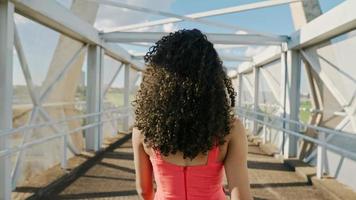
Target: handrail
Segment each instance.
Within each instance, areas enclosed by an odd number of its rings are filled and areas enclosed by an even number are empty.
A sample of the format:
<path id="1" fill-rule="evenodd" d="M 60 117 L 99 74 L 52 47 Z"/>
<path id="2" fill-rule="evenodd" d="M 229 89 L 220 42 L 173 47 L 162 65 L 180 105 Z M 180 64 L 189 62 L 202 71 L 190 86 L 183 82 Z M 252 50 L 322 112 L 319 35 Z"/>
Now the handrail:
<path id="1" fill-rule="evenodd" d="M 298 137 L 314 143 L 321 146 L 334 151 L 346 157 L 356 160 L 356 153 L 347 150 L 339 147 L 335 145 L 329 144 L 325 141 L 322 141 L 318 139 L 299 133 L 282 127 L 275 126 L 274 124 L 266 122 L 262 120 L 260 120 L 252 116 L 244 115 L 243 116 L 243 117 L 248 118 L 252 120 L 273 128 L 279 130 L 284 131 L 284 132 Z M 325 133 L 325 132 L 327 132 L 322 130 L 326 130 L 330 133 L 331 132 L 335 134 L 335 132 L 338 133 L 337 131 L 332 130 L 324 128 L 316 127 L 315 128 L 321 129 L 321 131 Z M 289 121 L 295 123 L 300 123 L 293 120 L 280 119 L 280 120 Z M 250 112 L 251 113 L 255 113 L 256 115 L 262 113 Z"/>
<path id="2" fill-rule="evenodd" d="M 124 111 L 129 109 L 128 107 L 124 107 L 122 108 L 117 108 L 103 111 L 95 113 L 91 113 L 87 114 L 79 115 L 68 117 L 64 119 L 37 124 L 33 125 L 28 125 L 22 126 L 18 128 L 13 129 L 9 129 L 0 131 L 0 137 L 9 135 L 14 134 L 18 132 L 24 131 L 30 129 L 39 128 L 49 126 L 54 124 L 58 124 L 63 123 L 68 121 L 77 120 L 94 116 L 101 115 L 101 114 L 117 112 Z"/>
<path id="3" fill-rule="evenodd" d="M 259 115 L 265 117 L 275 118 L 282 121 L 298 125 L 304 127 L 306 127 L 331 134 L 337 134 L 352 138 L 352 139 L 356 139 L 356 134 L 351 133 L 343 131 L 340 131 L 323 127 L 302 123 L 298 121 L 288 119 L 275 116 L 266 114 L 264 113 L 252 111 L 241 108 L 237 108 L 237 110 L 241 110 L 246 113 L 248 112 L 253 114 L 255 115 Z"/>
<path id="4" fill-rule="evenodd" d="M 94 127 L 104 123 L 122 118 L 130 114 L 124 114 L 122 116 L 105 120 L 98 122 L 93 123 L 71 130 L 67 132 L 58 133 L 52 136 L 46 137 L 26 143 L 22 145 L 17 145 L 16 147 L 10 148 L 0 151 L 0 157 L 2 157 L 10 155 L 14 153 L 28 148 L 37 144 L 41 144 L 51 140 L 66 136 L 68 136 L 74 133 L 78 133 L 79 131 Z"/>

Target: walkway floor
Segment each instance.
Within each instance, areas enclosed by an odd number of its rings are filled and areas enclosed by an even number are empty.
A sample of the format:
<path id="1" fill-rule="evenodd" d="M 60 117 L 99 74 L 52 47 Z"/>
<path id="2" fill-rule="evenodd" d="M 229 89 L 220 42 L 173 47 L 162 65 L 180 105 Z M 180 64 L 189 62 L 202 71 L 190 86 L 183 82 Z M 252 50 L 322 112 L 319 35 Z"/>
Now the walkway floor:
<path id="1" fill-rule="evenodd" d="M 86 166 L 81 169 L 74 172 L 72 176 L 67 176 L 67 180 L 63 180 L 48 191 L 42 194 L 42 199 L 137 199 L 135 189 L 135 178 L 131 145 L 130 135 L 125 135 L 118 141 L 113 144 L 104 152 L 100 156 L 85 164 Z M 263 153 L 257 145 L 249 144 L 249 151 L 248 162 L 251 185 L 254 198 L 259 200 L 266 199 L 306 199 L 310 200 L 327 199 L 322 193 L 306 182 L 292 171 L 286 167 L 276 159 Z M 29 199 L 38 199 L 38 197 L 33 196 Z"/>

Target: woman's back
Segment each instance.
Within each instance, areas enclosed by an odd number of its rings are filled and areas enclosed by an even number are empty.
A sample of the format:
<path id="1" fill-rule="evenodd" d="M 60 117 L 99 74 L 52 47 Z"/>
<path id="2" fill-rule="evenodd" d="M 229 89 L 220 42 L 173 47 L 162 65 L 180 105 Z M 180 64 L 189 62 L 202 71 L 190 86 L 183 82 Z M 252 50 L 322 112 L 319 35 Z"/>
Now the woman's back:
<path id="1" fill-rule="evenodd" d="M 224 169 L 224 163 L 218 160 L 219 154 L 219 147 L 217 146 L 208 152 L 207 161 L 205 164 L 188 166 L 177 165 L 167 161 L 163 158 L 159 152 L 154 151 L 150 158 L 152 164 L 157 190 L 155 194 L 155 200 L 181 200 L 185 199 L 202 200 L 207 200 L 211 199 L 218 200 L 225 199 L 225 193 L 222 186 L 222 182 Z"/>
<path id="2" fill-rule="evenodd" d="M 155 199 L 226 199 L 222 186 L 223 169 L 225 169 L 230 192 L 233 200 L 239 197 L 243 199 L 250 199 L 248 183 L 246 153 L 246 138 L 241 125 L 237 126 L 233 125 L 234 119 L 235 93 L 232 82 L 227 73 L 213 45 L 202 32 L 196 29 L 189 30 L 183 29 L 164 36 L 151 47 L 144 57 L 146 66 L 142 80 L 133 104 L 135 108 L 135 125 L 138 129 L 133 131 L 133 143 L 137 193 L 141 199 L 150 200 Z M 203 158 L 208 159 L 206 166 L 192 166 Z M 154 191 L 153 176 L 155 176 L 157 187 L 157 195 Z M 146 151 L 147 147 L 158 152 L 158 154 Z M 226 156 L 222 156 L 225 152 Z"/>

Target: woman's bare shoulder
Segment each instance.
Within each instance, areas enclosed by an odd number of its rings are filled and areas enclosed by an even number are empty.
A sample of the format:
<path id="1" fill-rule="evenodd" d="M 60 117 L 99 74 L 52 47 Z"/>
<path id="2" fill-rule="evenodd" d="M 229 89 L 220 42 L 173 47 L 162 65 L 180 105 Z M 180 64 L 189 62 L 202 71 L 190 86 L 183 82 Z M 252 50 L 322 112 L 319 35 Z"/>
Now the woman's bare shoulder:
<path id="1" fill-rule="evenodd" d="M 231 123 L 231 124 L 230 134 L 227 135 L 227 141 L 229 141 L 233 138 L 237 138 L 246 137 L 245 129 L 241 119 L 239 117 L 235 116 Z"/>
<path id="2" fill-rule="evenodd" d="M 140 142 L 143 142 L 144 138 L 142 133 L 141 132 L 137 127 L 133 127 L 132 130 L 132 139 Z"/>

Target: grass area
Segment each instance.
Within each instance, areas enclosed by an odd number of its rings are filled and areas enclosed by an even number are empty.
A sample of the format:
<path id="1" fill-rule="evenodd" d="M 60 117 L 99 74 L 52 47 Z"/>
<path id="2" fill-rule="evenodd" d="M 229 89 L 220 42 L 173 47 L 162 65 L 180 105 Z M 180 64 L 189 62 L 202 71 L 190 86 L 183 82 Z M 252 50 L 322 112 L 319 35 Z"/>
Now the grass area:
<path id="1" fill-rule="evenodd" d="M 124 104 L 124 95 L 122 93 L 114 92 L 108 92 L 106 95 L 106 100 L 113 104 L 117 106 L 123 106 Z"/>
<path id="2" fill-rule="evenodd" d="M 301 108 L 299 116 L 300 120 L 304 123 L 307 123 L 311 115 L 310 110 L 312 106 L 310 101 L 308 100 L 304 100 L 306 101 L 301 101 L 301 103 L 300 108 Z"/>
<path id="3" fill-rule="evenodd" d="M 116 106 L 123 106 L 124 104 L 124 94 L 119 92 L 111 92 L 109 91 L 106 95 L 106 101 L 108 101 Z M 134 94 L 130 94 L 129 100 L 129 104 L 130 103 L 134 100 L 135 96 Z"/>

